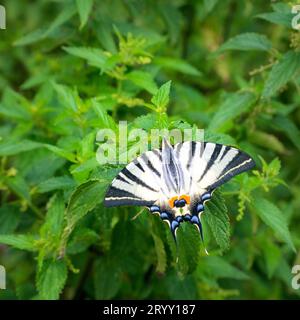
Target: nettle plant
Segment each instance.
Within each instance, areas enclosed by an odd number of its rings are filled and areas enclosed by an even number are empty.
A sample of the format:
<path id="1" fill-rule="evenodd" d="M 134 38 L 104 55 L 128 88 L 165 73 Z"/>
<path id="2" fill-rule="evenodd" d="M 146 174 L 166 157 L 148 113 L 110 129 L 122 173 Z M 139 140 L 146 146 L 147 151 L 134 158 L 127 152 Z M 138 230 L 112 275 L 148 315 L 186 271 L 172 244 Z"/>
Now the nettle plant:
<path id="1" fill-rule="evenodd" d="M 276 50 L 266 36 L 254 33 L 241 34 L 224 43 L 215 54 L 216 56 L 228 50 L 255 50 L 267 52 L 270 62 L 252 71 L 249 82 L 240 80 L 240 90 L 221 95 L 217 108 L 210 110 L 208 103 L 204 109 L 195 112 L 207 114 L 204 140 L 241 147 L 250 153 L 259 165 L 255 170 L 237 177 L 215 192 L 203 215 L 203 227 L 205 231 L 205 245 L 201 244 L 198 232 L 192 225 L 184 224 L 178 231 L 178 245 L 176 246 L 167 226 L 157 217 L 138 210 L 132 207 L 108 209 L 101 204 L 110 183 L 123 166 L 117 165 L 99 165 L 96 159 L 96 137 L 98 129 L 109 128 L 118 133 L 118 120 L 128 120 L 129 131 L 139 127 L 148 132 L 153 128 L 164 130 L 195 128 L 192 114 L 185 118 L 175 103 L 176 98 L 181 103 L 186 99 L 194 105 L 198 97 L 194 91 L 175 81 L 173 87 L 163 70 L 195 77 L 201 76 L 199 70 L 181 58 L 159 56 L 157 46 L 166 40 L 154 32 L 148 36 L 139 36 L 116 27 L 107 36 L 104 48 L 86 46 L 64 45 L 60 58 L 51 58 L 43 68 L 37 56 L 37 70 L 45 70 L 28 78 L 21 88 L 33 91 L 33 98 L 9 88 L 4 90 L 0 107 L 0 114 L 5 123 L 1 131 L 2 141 L 0 145 L 1 173 L 0 243 L 19 250 L 7 262 L 8 275 L 21 267 L 23 275 L 9 279 L 8 287 L 15 287 L 16 297 L 23 298 L 57 299 L 61 298 L 168 297 L 160 287 L 161 283 L 175 293 L 170 297 L 183 297 L 177 292 L 186 291 L 185 297 L 220 298 L 237 295 L 238 290 L 222 289 L 219 279 L 249 280 L 249 272 L 257 255 L 263 254 L 267 277 L 275 276 L 279 263 L 288 271 L 288 262 L 281 257 L 283 252 L 290 254 L 295 250 L 287 220 L 278 203 L 270 196 L 275 187 L 288 188 L 279 175 L 281 161 L 274 155 L 286 152 L 284 144 L 274 135 L 263 131 L 264 126 L 283 132 L 299 151 L 299 132 L 287 115 L 295 109 L 294 104 L 285 109 L 281 102 L 271 98 L 290 81 L 298 91 L 298 73 L 300 69 L 298 47 L 298 34 L 291 32 L 291 49 L 284 54 Z M 56 32 L 58 26 L 73 20 L 77 8 L 66 7 L 64 13 L 41 35 L 28 35 L 16 42 L 19 46 L 45 39 Z M 262 19 L 282 24 L 287 14 L 286 5 L 274 5 L 275 12 L 261 15 Z M 87 22 L 88 8 L 78 5 L 82 29 Z M 271 161 L 264 160 L 259 154 L 264 154 L 263 148 L 268 149 Z M 278 278 L 289 281 L 284 274 L 276 274 Z M 244 271 L 233 265 L 237 261 Z M 154 78 L 160 78 L 161 87 Z M 208 249 L 210 255 L 205 254 L 204 247 Z M 62 72 L 70 67 L 73 71 Z"/>

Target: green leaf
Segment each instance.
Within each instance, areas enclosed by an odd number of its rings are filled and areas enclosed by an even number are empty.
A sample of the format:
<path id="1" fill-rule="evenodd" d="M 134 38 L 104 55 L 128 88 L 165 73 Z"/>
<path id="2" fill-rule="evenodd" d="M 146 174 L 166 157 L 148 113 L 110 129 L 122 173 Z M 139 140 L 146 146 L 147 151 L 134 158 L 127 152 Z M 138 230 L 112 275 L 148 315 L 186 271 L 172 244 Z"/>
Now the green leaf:
<path id="1" fill-rule="evenodd" d="M 208 275 L 214 278 L 227 278 L 239 280 L 248 280 L 250 279 L 248 275 L 243 272 L 226 261 L 224 258 L 216 256 L 204 256 L 206 257 L 202 257 L 201 263 L 198 265 L 197 269 L 197 273 L 199 277 L 207 276 Z"/>
<path id="2" fill-rule="evenodd" d="M 48 204 L 48 208 L 46 216 L 44 225 L 41 228 L 41 233 L 42 237 L 46 237 L 47 235 L 48 234 L 57 237 L 59 237 L 61 233 L 63 228 L 64 220 L 65 206 L 63 198 L 58 194 L 51 198 Z"/>
<path id="3" fill-rule="evenodd" d="M 300 131 L 297 127 L 293 121 L 286 117 L 282 116 L 278 116 L 274 118 L 273 118 L 271 122 L 271 127 L 272 125 L 273 129 L 281 132 L 284 132 L 286 135 L 292 142 L 296 147 L 299 151 L 300 149 Z"/>
<path id="4" fill-rule="evenodd" d="M 151 102 L 156 106 L 158 110 L 165 110 L 169 102 L 169 97 L 170 91 L 171 81 L 168 81 L 168 82 L 162 85 L 158 90 L 154 96 L 152 97 Z"/>
<path id="5" fill-rule="evenodd" d="M 263 90 L 262 97 L 265 98 L 269 98 L 275 94 L 278 90 L 294 77 L 299 70 L 300 66 L 300 52 L 289 51 L 284 54 L 278 62 L 272 68 L 269 74 Z"/>
<path id="6" fill-rule="evenodd" d="M 0 106 L 0 114 L 4 115 L 6 117 L 17 120 L 21 120 L 30 121 L 32 116 L 31 117 L 30 108 L 30 103 L 20 94 L 13 90 L 8 87 L 4 91 L 2 99 Z"/>
<path id="7" fill-rule="evenodd" d="M 275 135 L 264 132 L 258 130 L 254 130 L 248 134 L 249 141 L 255 144 L 263 147 L 268 146 L 268 148 L 275 151 L 279 153 L 285 153 L 286 150 L 284 145 Z"/>
<path id="8" fill-rule="evenodd" d="M 180 229 L 179 227 L 177 231 L 178 253 L 178 269 L 181 274 L 188 274 L 193 272 L 196 268 L 199 260 L 200 250 L 200 237 L 199 232 L 194 225 L 188 224 L 181 224 Z"/>
<path id="9" fill-rule="evenodd" d="M 81 29 L 85 26 L 87 22 L 93 6 L 94 0 L 76 0 L 77 9 L 79 14 L 81 23 L 80 28 Z"/>
<path id="10" fill-rule="evenodd" d="M 62 104 L 62 105 L 68 109 L 70 109 L 75 112 L 79 111 L 78 110 L 78 106 L 79 98 L 77 91 L 73 90 L 70 88 L 64 85 L 58 84 L 54 82 L 53 81 L 53 86 L 58 95 L 59 99 L 59 100 Z"/>
<path id="11" fill-rule="evenodd" d="M 171 43 L 174 44 L 178 41 L 178 38 L 180 34 L 181 16 L 181 12 L 172 2 L 166 3 L 162 2 L 158 2 L 156 5 L 164 20 L 166 25 L 167 30 L 170 36 Z"/>
<path id="12" fill-rule="evenodd" d="M 157 260 L 156 271 L 157 273 L 162 274 L 165 272 L 167 265 L 167 258 L 164 244 L 161 238 L 154 234 L 153 233 L 153 238 L 155 247 L 155 251 L 157 256 Z"/>
<path id="13" fill-rule="evenodd" d="M 96 180 L 91 180 L 81 185 L 80 185 L 72 195 L 69 202 L 67 210 L 67 216 L 70 221 L 74 224 L 83 217 L 90 211 L 99 203 L 103 201 L 103 197 L 109 182 L 108 180 L 106 185 L 104 181 Z"/>
<path id="14" fill-rule="evenodd" d="M 15 46 L 24 46 L 32 44 L 44 39 L 44 36 L 47 29 L 45 28 L 40 28 L 28 33 L 21 37 L 17 40 L 14 43 Z"/>
<path id="15" fill-rule="evenodd" d="M 53 34 L 56 30 L 68 21 L 74 16 L 76 12 L 76 8 L 74 7 L 72 3 L 69 3 L 54 20 L 50 25 L 48 28 L 40 28 L 29 33 L 23 36 L 14 42 L 15 47 L 16 46 L 23 46 L 32 44 L 42 40 Z"/>
<path id="16" fill-rule="evenodd" d="M 75 229 L 69 242 L 67 246 L 67 254 L 77 254 L 87 250 L 89 246 L 96 242 L 100 240 L 99 234 L 95 232 L 95 231 L 88 228 L 77 228 L 79 229 Z"/>
<path id="17" fill-rule="evenodd" d="M 270 40 L 264 35 L 259 34 L 255 33 L 244 33 L 231 38 L 223 44 L 220 47 L 217 51 L 219 53 L 230 50 L 234 50 L 247 51 L 253 50 L 262 51 L 268 51 L 272 48 L 272 44 Z"/>
<path id="18" fill-rule="evenodd" d="M 211 200 L 207 204 L 205 210 L 202 216 L 202 218 L 210 228 L 215 239 L 222 251 L 229 249 L 230 239 L 230 227 L 229 218 L 227 214 L 227 208 L 224 200 L 219 191 L 215 191 L 213 195 Z M 205 229 L 204 232 L 205 234 Z"/>
<path id="19" fill-rule="evenodd" d="M 24 178 L 20 175 L 17 175 L 13 177 L 9 177 L 5 179 L 5 184 L 17 195 L 21 198 L 26 200 L 29 204 L 31 202 L 31 198 L 29 185 L 26 182 Z"/>
<path id="20" fill-rule="evenodd" d="M 214 131 L 221 130 L 227 122 L 234 119 L 241 114 L 248 111 L 255 102 L 256 101 L 256 97 L 253 93 L 244 91 L 246 92 L 239 92 L 227 95 L 228 96 L 220 106 L 213 116 L 208 128 L 210 131 Z"/>
<path id="21" fill-rule="evenodd" d="M 104 128 L 109 128 L 114 130 L 116 129 L 116 125 L 113 119 L 110 115 L 108 115 L 107 111 L 104 105 L 100 101 L 96 101 L 96 99 L 92 99 L 91 102 L 92 107 L 98 117 L 100 121 L 100 125 Z"/>
<path id="22" fill-rule="evenodd" d="M 154 59 L 154 63 L 164 68 L 180 72 L 184 74 L 185 74 L 193 76 L 200 76 L 201 72 L 196 68 L 184 60 L 178 58 L 164 57 L 157 57 Z"/>
<path id="23" fill-rule="evenodd" d="M 76 13 L 76 9 L 72 2 L 65 6 L 65 7 L 53 21 L 45 32 L 43 36 L 43 38 L 45 38 L 52 34 L 58 28 L 70 20 Z"/>
<path id="24" fill-rule="evenodd" d="M 269 13 L 264 13 L 256 15 L 256 18 L 262 19 L 275 24 L 282 25 L 287 27 L 292 28 L 292 23 L 291 23 L 294 16 L 291 12 L 267 12 Z"/>
<path id="25" fill-rule="evenodd" d="M 68 272 L 65 260 L 55 260 L 53 261 L 48 261 L 43 264 L 43 269 L 38 273 L 37 280 L 37 287 L 39 294 L 39 298 L 45 300 L 56 300 L 58 299 L 67 279 L 67 274 Z"/>
<path id="26" fill-rule="evenodd" d="M 220 0 L 204 0 L 202 1 L 197 3 L 197 18 L 201 21 L 205 19 L 209 13 L 213 12 L 213 10 L 217 4 Z"/>
<path id="27" fill-rule="evenodd" d="M 160 274 L 164 274 L 166 270 L 167 264 L 167 256 L 165 244 L 166 240 L 165 235 L 165 227 L 162 223 L 161 219 L 157 216 L 153 216 L 151 219 L 152 225 L 152 237 L 154 241 L 154 246 L 157 258 L 156 268 L 156 272 Z"/>
<path id="28" fill-rule="evenodd" d="M 36 247 L 35 246 L 35 242 L 36 238 L 32 235 L 19 234 L 19 235 L 8 234 L 6 235 L 0 235 L 0 244 L 6 244 L 18 249 L 30 251 L 37 251 Z"/>
<path id="29" fill-rule="evenodd" d="M 197 292 L 198 291 L 197 284 L 195 277 L 192 275 L 188 275 L 182 279 L 178 277 L 179 276 L 173 277 L 171 276 L 167 277 L 166 281 L 168 294 L 169 294 L 171 299 L 179 300 L 193 300 L 197 298 L 198 297 Z"/>
<path id="30" fill-rule="evenodd" d="M 266 266 L 266 269 L 268 277 L 271 278 L 275 272 L 279 264 L 282 257 L 282 253 L 280 247 L 272 242 L 270 239 L 264 239 L 264 237 L 260 243 L 262 250 Z"/>
<path id="31" fill-rule="evenodd" d="M 295 251 L 295 249 L 288 226 L 283 214 L 279 208 L 272 203 L 265 199 L 260 196 L 258 198 L 257 195 L 254 202 L 253 200 L 253 210 L 255 211 L 265 224 L 269 226 L 275 233 L 282 240 L 286 243 Z"/>
<path id="32" fill-rule="evenodd" d="M 75 186 L 75 182 L 74 181 L 71 177 L 67 176 L 63 176 L 59 177 L 53 177 L 47 180 L 40 183 L 37 187 L 37 192 L 41 193 L 50 192 L 48 191 L 58 190 L 71 189 Z"/>
<path id="33" fill-rule="evenodd" d="M 9 234 L 14 232 L 18 225 L 20 221 L 22 213 L 21 212 L 17 205 L 5 204 L 0 208 L 0 234 Z"/>
<path id="34" fill-rule="evenodd" d="M 63 47 L 64 50 L 70 54 L 81 58 L 87 60 L 88 63 L 92 66 L 96 67 L 100 69 L 104 72 L 113 69 L 117 62 L 116 58 L 113 56 L 111 57 L 105 54 L 103 50 L 97 48 L 83 47 Z"/>
<path id="35" fill-rule="evenodd" d="M 95 268 L 94 287 L 95 285 L 95 298 L 100 300 L 113 298 L 119 290 L 121 286 L 121 272 L 120 267 L 116 261 L 112 257 L 105 257 L 100 258 L 96 261 Z M 109 277 L 107 273 L 107 272 L 109 272 Z"/>
<path id="36" fill-rule="evenodd" d="M 136 70 L 127 74 L 126 77 L 128 79 L 139 87 L 144 89 L 148 91 L 149 93 L 154 94 L 157 92 L 157 86 L 154 80 L 153 79 L 152 75 L 148 73 L 143 71 Z"/>
<path id="37" fill-rule="evenodd" d="M 24 140 L 22 141 L 13 141 L 5 142 L 0 144 L 0 156 L 10 156 L 18 154 L 24 152 L 36 149 L 41 147 L 42 145 L 40 143 L 28 140 Z"/>
<path id="38" fill-rule="evenodd" d="M 76 158 L 74 154 L 70 152 L 53 145 L 47 144 L 43 144 L 44 147 L 51 151 L 55 154 L 70 161 L 71 162 L 77 163 L 77 162 Z"/>

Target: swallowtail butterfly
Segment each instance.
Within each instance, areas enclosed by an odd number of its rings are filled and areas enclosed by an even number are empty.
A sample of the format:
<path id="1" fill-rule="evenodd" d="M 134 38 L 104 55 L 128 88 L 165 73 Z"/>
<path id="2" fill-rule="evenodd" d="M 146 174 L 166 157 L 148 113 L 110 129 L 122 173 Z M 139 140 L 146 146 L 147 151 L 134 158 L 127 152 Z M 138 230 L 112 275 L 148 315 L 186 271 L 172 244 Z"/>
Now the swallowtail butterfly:
<path id="1" fill-rule="evenodd" d="M 196 142 L 192 141 L 179 143 L 172 146 L 164 137 L 161 150 L 157 149 L 145 152 L 127 165 L 115 178 L 107 191 L 104 202 L 107 207 L 127 205 L 146 206 L 150 212 L 159 214 L 162 220 L 167 222 L 176 241 L 176 231 L 182 222 L 187 221 L 195 225 L 199 231 L 200 235 L 203 241 L 201 218 L 205 206 L 205 202 L 211 199 L 214 190 L 235 176 L 254 167 L 255 163 L 249 155 L 234 147 L 208 142 Z"/>

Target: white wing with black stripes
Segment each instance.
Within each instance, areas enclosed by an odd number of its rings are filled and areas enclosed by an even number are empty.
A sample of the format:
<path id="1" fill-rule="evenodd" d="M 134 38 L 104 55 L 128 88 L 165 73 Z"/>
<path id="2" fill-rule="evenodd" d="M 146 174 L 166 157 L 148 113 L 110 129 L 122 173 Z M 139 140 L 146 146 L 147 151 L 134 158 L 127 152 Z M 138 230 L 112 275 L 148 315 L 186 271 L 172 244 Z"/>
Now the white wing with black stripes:
<path id="1" fill-rule="evenodd" d="M 247 154 L 236 148 L 219 144 L 207 142 L 196 142 L 193 141 L 189 142 L 180 143 L 174 146 L 175 153 L 180 162 L 188 171 L 198 191 L 205 190 L 209 191 L 213 190 L 229 180 L 236 175 L 253 168 L 255 164 L 252 158 Z"/>
<path id="2" fill-rule="evenodd" d="M 147 206 L 152 213 L 158 213 L 163 221 L 167 221 L 175 238 L 177 229 L 181 222 L 188 221 L 196 225 L 203 240 L 201 220 L 201 214 L 204 210 L 205 202 L 210 199 L 213 191 L 236 175 L 253 168 L 255 164 L 251 157 L 237 148 L 208 142 L 190 142 L 178 143 L 173 148 L 165 138 L 163 141 L 162 150 L 147 151 L 130 163 L 116 176 L 108 190 L 104 202 L 104 206 L 134 205 Z"/>

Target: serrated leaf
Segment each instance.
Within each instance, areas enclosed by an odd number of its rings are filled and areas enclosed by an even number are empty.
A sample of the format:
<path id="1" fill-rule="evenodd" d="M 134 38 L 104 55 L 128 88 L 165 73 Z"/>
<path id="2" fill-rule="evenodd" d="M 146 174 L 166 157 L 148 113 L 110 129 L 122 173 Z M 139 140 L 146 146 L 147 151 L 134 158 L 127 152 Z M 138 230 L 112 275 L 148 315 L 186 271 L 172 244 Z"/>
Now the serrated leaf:
<path id="1" fill-rule="evenodd" d="M 24 152 L 28 151 L 33 150 L 42 146 L 40 143 L 28 140 L 24 140 L 20 141 L 11 141 L 0 144 L 0 156 L 9 156 L 18 154 Z"/>
<path id="2" fill-rule="evenodd" d="M 65 206 L 64 201 L 61 195 L 57 194 L 52 198 L 48 204 L 48 208 L 44 224 L 41 228 L 41 235 L 45 237 L 49 234 L 51 235 L 49 236 L 59 237 L 62 231 L 63 227 L 64 220 Z"/>
<path id="3" fill-rule="evenodd" d="M 63 106 L 67 108 L 67 109 L 71 109 L 73 112 L 77 112 L 78 110 L 78 93 L 74 90 L 70 88 L 67 86 L 55 83 L 54 81 L 53 83 L 53 87 L 57 93 L 58 95 L 59 100 Z"/>
<path id="4" fill-rule="evenodd" d="M 225 100 L 219 107 L 217 111 L 210 122 L 208 130 L 212 131 L 221 130 L 224 125 L 230 120 L 234 119 L 238 116 L 244 112 L 247 112 L 250 108 L 256 101 L 256 97 L 253 93 L 249 92 L 236 92 L 238 93 L 229 94 Z"/>
<path id="5" fill-rule="evenodd" d="M 218 191 L 215 191 L 213 195 L 211 200 L 207 204 L 205 210 L 202 217 L 205 221 L 211 230 L 214 237 L 221 250 L 226 250 L 229 248 L 230 240 L 230 227 L 229 218 L 227 214 L 227 208 L 224 199 Z M 204 232 L 205 234 L 205 229 Z"/>
<path id="6" fill-rule="evenodd" d="M 300 52 L 289 51 L 284 54 L 278 62 L 272 68 L 269 74 L 266 82 L 264 88 L 262 95 L 265 98 L 269 98 L 272 96 L 283 86 L 295 76 L 296 72 L 298 72 L 300 68 Z"/>
<path id="7" fill-rule="evenodd" d="M 14 45 L 17 46 L 24 46 L 32 44 L 41 40 L 44 39 L 44 36 L 47 29 L 45 28 L 40 28 L 38 29 L 37 29 L 24 35 L 14 42 Z"/>
<path id="8" fill-rule="evenodd" d="M 193 76 L 200 76 L 201 72 L 196 68 L 184 60 L 178 58 L 164 57 L 157 57 L 154 59 L 154 63 L 164 68 L 180 72 L 184 74 L 190 75 Z"/>
<path id="9" fill-rule="evenodd" d="M 36 251 L 35 242 L 36 238 L 32 235 L 18 234 L 20 235 L 8 234 L 6 235 L 0 235 L 0 244 L 6 244 L 18 249 L 30 251 Z"/>
<path id="10" fill-rule="evenodd" d="M 258 198 L 256 195 L 255 201 L 252 202 L 252 206 L 254 211 L 255 211 L 265 224 L 269 226 L 281 240 L 288 244 L 291 249 L 295 251 L 295 247 L 292 240 L 290 232 L 288 228 L 287 222 L 284 217 L 283 213 L 281 211 L 277 206 L 260 196 Z"/>
<path id="11" fill-rule="evenodd" d="M 159 88 L 154 96 L 152 97 L 151 102 L 160 110 L 164 110 L 168 104 L 169 102 L 169 98 L 171 82 L 172 81 L 168 81 Z"/>
<path id="12" fill-rule="evenodd" d="M 58 28 L 71 19 L 76 13 L 76 9 L 72 2 L 67 5 L 63 9 L 57 16 L 50 25 L 43 35 L 43 39 L 47 37 L 54 32 Z"/>
<path id="13" fill-rule="evenodd" d="M 77 162 L 76 158 L 74 154 L 68 151 L 53 145 L 47 144 L 43 144 L 43 148 L 44 147 L 51 151 L 55 154 L 70 161 L 71 162 L 77 163 Z"/>
<path id="14" fill-rule="evenodd" d="M 39 298 L 45 300 L 56 300 L 58 299 L 67 279 L 67 275 L 68 271 L 65 260 L 54 260 L 52 261 L 48 261 L 44 263 L 42 270 L 38 273 L 37 280 L 37 287 L 39 294 Z"/>
<path id="15" fill-rule="evenodd" d="M 103 201 L 103 197 L 109 182 L 108 180 L 106 185 L 104 181 L 96 180 L 91 180 L 79 186 L 76 190 L 72 195 L 69 202 L 67 210 L 67 216 L 70 221 L 74 224 L 83 217 L 90 211 L 99 203 Z"/>
<path id="16" fill-rule="evenodd" d="M 81 29 L 85 26 L 87 22 L 93 6 L 94 0 L 76 0 L 77 9 L 79 14 L 81 23 L 80 25 L 80 29 Z"/>
<path id="17" fill-rule="evenodd" d="M 111 57 L 105 54 L 104 51 L 98 48 L 82 47 L 64 47 L 63 49 L 70 54 L 81 58 L 87 60 L 88 63 L 92 66 L 96 67 L 100 69 L 104 72 L 112 69 L 118 61 L 114 56 Z"/>
<path id="18" fill-rule="evenodd" d="M 63 176 L 59 177 L 53 177 L 47 180 L 40 183 L 37 187 L 37 192 L 41 193 L 50 192 L 48 191 L 58 190 L 71 189 L 75 186 L 75 182 L 74 181 L 71 177 L 67 176 Z"/>
<path id="19" fill-rule="evenodd" d="M 292 26 L 291 22 L 294 16 L 291 12 L 287 13 L 288 12 L 267 12 L 269 13 L 264 13 L 256 15 L 256 18 L 262 19 L 275 24 L 282 25 L 287 27 L 292 28 Z"/>
<path id="20" fill-rule="evenodd" d="M 214 278 L 227 278 L 239 280 L 246 280 L 250 279 L 249 276 L 225 260 L 224 258 L 216 256 L 207 256 L 203 257 L 201 262 L 198 266 L 197 269 L 197 273 L 199 277 L 204 276 L 208 274 Z"/>
<path id="21" fill-rule="evenodd" d="M 157 92 L 157 86 L 154 80 L 152 75 L 146 72 L 138 70 L 136 70 L 127 74 L 126 77 L 128 79 L 132 82 L 139 87 L 148 91 L 149 93 L 154 94 Z"/>
<path id="22" fill-rule="evenodd" d="M 272 48 L 272 44 L 270 40 L 264 35 L 263 35 L 256 33 L 244 33 L 231 38 L 223 44 L 220 47 L 220 48 L 216 51 L 220 53 L 225 51 L 232 50 L 248 51 L 252 50 L 261 51 L 268 51 Z"/>
<path id="23" fill-rule="evenodd" d="M 200 252 L 200 235 L 198 231 L 195 226 L 189 223 L 184 223 L 179 227 L 177 232 L 178 252 L 178 269 L 181 274 L 187 274 L 191 273 L 195 270 L 199 260 Z"/>

